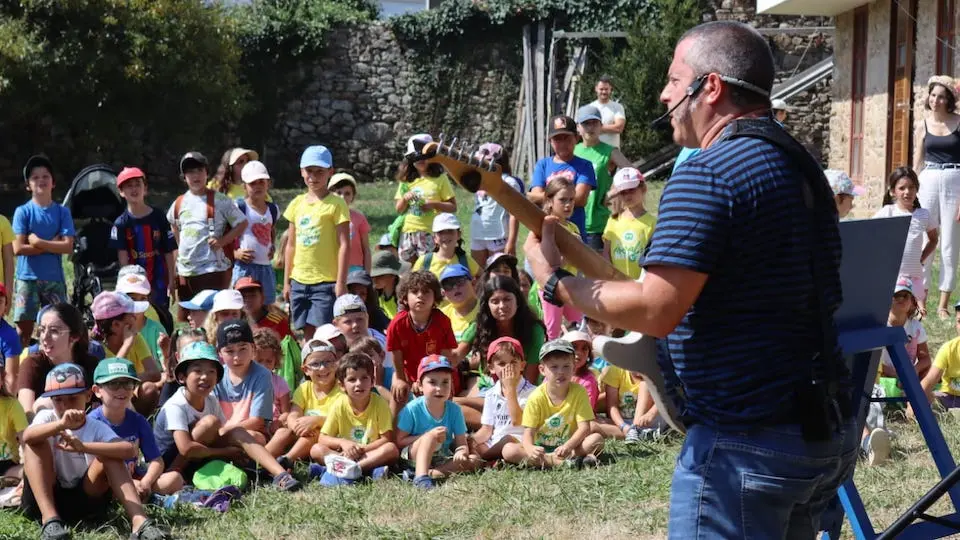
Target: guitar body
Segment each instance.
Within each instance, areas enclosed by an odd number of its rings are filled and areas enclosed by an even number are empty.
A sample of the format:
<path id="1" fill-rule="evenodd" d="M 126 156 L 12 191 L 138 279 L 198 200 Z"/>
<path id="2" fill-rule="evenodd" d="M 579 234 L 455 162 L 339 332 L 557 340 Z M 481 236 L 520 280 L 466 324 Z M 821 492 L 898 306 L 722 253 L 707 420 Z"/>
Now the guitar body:
<path id="1" fill-rule="evenodd" d="M 524 196 L 502 181 L 501 168 L 492 161 L 475 159 L 472 152 L 454 148 L 454 144 L 444 145 L 441 137 L 440 142 L 429 142 L 421 149 L 428 162 L 442 164 L 450 177 L 467 190 L 474 193 L 482 189 L 532 232 L 540 234 L 545 215 L 542 210 Z M 610 363 L 627 370 L 640 373 L 646 383 L 660 414 L 671 427 L 681 433 L 685 433 L 685 428 L 679 417 L 677 409 L 666 390 L 664 378 L 657 362 L 655 338 L 631 331 L 624 338 L 597 337 L 594 344 L 594 350 Z M 618 280 L 629 280 L 627 276 L 615 268 L 599 254 L 584 244 L 579 237 L 558 226 L 556 230 L 556 243 L 561 253 L 585 275 L 595 279 Z"/>

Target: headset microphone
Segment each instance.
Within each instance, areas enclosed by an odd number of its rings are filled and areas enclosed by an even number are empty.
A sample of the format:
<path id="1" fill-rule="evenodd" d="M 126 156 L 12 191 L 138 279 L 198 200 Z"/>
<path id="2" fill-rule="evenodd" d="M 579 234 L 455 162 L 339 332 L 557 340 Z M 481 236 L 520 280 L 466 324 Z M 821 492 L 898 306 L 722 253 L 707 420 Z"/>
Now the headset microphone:
<path id="1" fill-rule="evenodd" d="M 708 75 L 702 75 L 696 79 L 687 89 L 683 98 L 675 105 L 662 115 L 650 123 L 650 128 L 656 130 L 662 130 L 669 127 L 669 120 L 674 111 L 678 108 L 689 98 L 695 98 L 702 88 Z"/>

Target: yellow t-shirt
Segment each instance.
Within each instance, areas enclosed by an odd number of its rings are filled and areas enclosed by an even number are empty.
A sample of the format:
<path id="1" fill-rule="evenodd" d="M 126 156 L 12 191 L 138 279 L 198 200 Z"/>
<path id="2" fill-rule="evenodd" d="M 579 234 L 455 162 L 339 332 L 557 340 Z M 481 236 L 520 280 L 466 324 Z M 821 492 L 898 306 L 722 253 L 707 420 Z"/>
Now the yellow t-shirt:
<path id="1" fill-rule="evenodd" d="M 9 220 L 4 216 L 0 215 L 0 247 L 12 244 L 14 240 L 14 234 Z M 2 257 L 0 257 L 0 282 L 2 282 L 3 275 L 4 270 Z M 13 295 L 13 291 L 9 291 L 9 294 Z"/>
<path id="2" fill-rule="evenodd" d="M 242 199 L 246 197 L 246 193 L 242 183 L 234 183 L 229 186 L 225 194 L 230 200 L 235 201 L 239 198 Z M 211 190 L 218 191 L 218 184 L 216 180 L 211 178 L 208 182 L 206 187 Z M 269 193 L 268 193 L 265 200 L 272 202 L 273 200 Z"/>
<path id="3" fill-rule="evenodd" d="M 449 265 L 460 264 L 460 259 L 456 255 L 452 258 L 448 259 L 442 257 L 438 252 L 433 252 L 428 270 L 435 275 L 439 279 L 442 271 Z M 468 253 L 465 257 L 471 275 L 476 276 L 479 270 L 479 265 Z M 412 268 L 413 271 L 422 270 L 427 256 L 417 258 Z"/>
<path id="4" fill-rule="evenodd" d="M 454 305 L 449 302 L 445 302 L 438 307 L 450 320 L 456 339 L 458 343 L 469 342 L 473 340 L 476 334 L 476 320 L 480 305 L 478 300 L 473 309 L 465 315 L 460 315 Z"/>
<path id="5" fill-rule="evenodd" d="M 365 445 L 377 440 L 384 434 L 392 430 L 392 415 L 386 400 L 377 394 L 372 392 L 370 401 L 366 409 L 360 414 L 355 413 L 348 397 L 344 393 L 330 406 L 328 415 L 321 430 L 323 434 L 341 439 L 351 440 L 355 443 Z"/>
<path id="6" fill-rule="evenodd" d="M 455 194 L 449 179 L 445 173 L 437 177 L 420 177 L 410 182 L 400 182 L 394 200 L 402 199 L 405 194 L 410 191 L 417 193 L 417 197 L 410 200 L 406 211 L 403 225 L 401 232 L 405 233 L 414 232 L 432 232 L 433 221 L 438 212 L 434 210 L 424 210 L 422 206 L 424 202 L 443 202 L 454 198 Z"/>
<path id="7" fill-rule="evenodd" d="M 577 238 L 581 238 L 581 234 L 579 228 L 573 223 L 569 221 L 563 221 L 562 226 Z M 565 264 L 561 267 L 565 270 L 575 275 L 579 274 L 578 273 L 578 269 L 574 265 L 570 263 L 564 257 L 564 262 Z"/>
<path id="8" fill-rule="evenodd" d="M 571 383 L 566 398 L 556 406 L 552 403 L 547 393 L 547 384 L 542 384 L 530 395 L 523 410 L 522 423 L 523 427 L 538 429 L 534 444 L 552 449 L 562 445 L 573 435 L 578 426 L 578 422 L 594 420 L 595 416 L 592 409 L 585 389 L 578 384 Z"/>
<path id="9" fill-rule="evenodd" d="M 19 444 L 17 440 L 17 434 L 25 430 L 28 425 L 27 419 L 23 409 L 15 397 L 0 397 L 0 461 L 4 461 L 8 460 L 16 463 L 20 463 L 19 448 Z"/>
<path id="10" fill-rule="evenodd" d="M 339 244 L 336 229 L 340 224 L 349 223 L 349 212 L 346 202 L 341 198 L 331 193 L 321 200 L 309 202 L 306 194 L 298 195 L 282 214 L 295 228 L 296 238 L 294 262 L 291 278 L 302 284 L 309 285 L 337 281 Z"/>
<path id="11" fill-rule="evenodd" d="M 294 392 L 292 399 L 292 403 L 300 408 L 306 416 L 320 416 L 325 417 L 329 416 L 330 409 L 338 397 L 342 396 L 343 394 L 339 386 L 335 385 L 331 392 L 322 397 L 319 396 L 315 393 L 312 381 L 308 380 L 302 383 Z"/>
<path id="12" fill-rule="evenodd" d="M 392 320 L 396 316 L 398 309 L 398 307 L 396 295 L 388 299 L 381 295 L 379 298 L 379 305 L 382 310 L 388 318 Z"/>
<path id="13" fill-rule="evenodd" d="M 610 254 L 613 265 L 619 270 L 634 280 L 639 278 L 641 270 L 640 264 L 643 253 L 651 238 L 656 224 L 656 217 L 648 212 L 637 219 L 621 219 L 612 217 L 608 220 L 602 236 L 610 245 Z"/>
<path id="14" fill-rule="evenodd" d="M 933 363 L 933 366 L 943 371 L 941 379 L 940 391 L 955 396 L 960 396 L 960 337 L 953 339 L 942 345 L 937 354 Z"/>
<path id="15" fill-rule="evenodd" d="M 137 334 L 132 347 L 128 354 L 125 358 L 134 364 L 135 370 L 139 374 L 144 372 L 144 360 L 151 358 L 153 356 L 150 349 L 142 335 Z M 105 358 L 111 358 L 117 355 L 107 347 L 105 341 L 103 343 L 105 354 Z"/>
<path id="16" fill-rule="evenodd" d="M 611 365 L 607 371 L 606 375 L 603 379 L 603 384 L 617 389 L 619 400 L 618 406 L 625 421 L 631 422 L 636 411 L 636 407 L 640 394 L 640 390 L 642 379 L 634 379 L 627 370 Z"/>

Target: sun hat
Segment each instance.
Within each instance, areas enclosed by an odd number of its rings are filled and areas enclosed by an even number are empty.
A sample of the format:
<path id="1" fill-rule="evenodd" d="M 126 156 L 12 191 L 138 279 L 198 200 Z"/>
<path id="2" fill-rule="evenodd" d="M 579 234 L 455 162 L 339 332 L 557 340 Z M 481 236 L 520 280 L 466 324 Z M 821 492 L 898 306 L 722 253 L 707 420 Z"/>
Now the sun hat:
<path id="1" fill-rule="evenodd" d="M 561 338 L 549 341 L 543 345 L 539 353 L 539 359 L 541 362 L 549 355 L 553 353 L 558 352 L 571 355 L 575 355 L 575 350 L 572 344 L 564 339 Z"/>
<path id="2" fill-rule="evenodd" d="M 100 385 L 118 379 L 129 379 L 139 383 L 141 381 L 136 372 L 135 367 L 132 362 L 124 358 L 112 357 L 100 361 L 96 367 L 93 376 L 94 383 Z"/>
<path id="3" fill-rule="evenodd" d="M 581 107 L 577 110 L 576 117 L 576 123 L 581 124 L 592 120 L 599 121 L 603 121 L 599 110 L 596 106 L 587 104 Z"/>
<path id="4" fill-rule="evenodd" d="M 370 274 L 372 278 L 384 275 L 393 275 L 400 276 L 401 263 L 397 255 L 389 251 L 378 251 L 372 256 L 371 270 Z"/>
<path id="5" fill-rule="evenodd" d="M 129 264 L 120 268 L 118 275 L 119 278 L 132 274 L 137 275 L 146 276 L 146 270 L 142 266 L 135 264 Z"/>
<path id="6" fill-rule="evenodd" d="M 385 246 L 396 247 L 393 242 L 391 238 L 389 233 L 384 233 L 380 238 L 378 242 L 377 247 L 383 247 Z"/>
<path id="7" fill-rule="evenodd" d="M 332 340 L 343 336 L 342 332 L 334 325 L 329 323 L 317 327 L 312 338 L 314 340 L 324 341 L 332 345 Z"/>
<path id="8" fill-rule="evenodd" d="M 503 151 L 503 147 L 497 143 L 489 142 L 481 145 L 474 154 L 474 158 L 478 161 L 482 161 L 484 159 L 488 159 L 497 160 L 501 155 Z"/>
<path id="9" fill-rule="evenodd" d="M 232 149 L 228 161 L 229 165 L 234 165 L 239 159 L 241 157 L 245 155 L 250 155 L 250 161 L 259 160 L 259 155 L 255 150 L 237 147 L 237 148 Z"/>
<path id="10" fill-rule="evenodd" d="M 340 183 L 346 182 L 353 186 L 353 187 L 356 192 L 358 184 L 356 180 L 353 176 L 349 174 L 344 172 L 333 174 L 327 184 L 328 189 L 333 189 L 333 187 Z"/>
<path id="11" fill-rule="evenodd" d="M 179 306 L 192 311 L 211 311 L 213 306 L 214 298 L 218 291 L 210 289 L 206 289 L 197 293 L 192 299 L 185 301 L 180 301 Z"/>
<path id="12" fill-rule="evenodd" d="M 509 344 L 520 358 L 524 360 L 524 353 L 522 345 L 517 339 L 507 336 L 503 336 L 491 342 L 487 349 L 486 358 L 488 363 L 490 362 L 490 358 L 498 351 L 500 345 L 504 343 Z"/>
<path id="13" fill-rule="evenodd" d="M 243 297 L 239 290 L 231 289 L 225 289 L 217 292 L 213 297 L 213 303 L 211 311 L 215 313 L 220 311 L 229 310 L 242 310 L 244 306 Z"/>
<path id="14" fill-rule="evenodd" d="M 417 159 L 423 156 L 422 151 L 423 147 L 428 143 L 433 142 L 432 136 L 428 134 L 418 134 L 411 137 L 407 140 L 406 149 L 404 156 L 409 159 Z"/>
<path id="15" fill-rule="evenodd" d="M 372 278 L 365 270 L 357 269 L 349 272 L 346 281 L 346 285 L 360 285 L 368 287 L 373 285 Z"/>
<path id="16" fill-rule="evenodd" d="M 220 349 L 233 344 L 244 343 L 254 343 L 253 332 L 249 325 L 245 320 L 239 319 L 233 319 L 222 322 L 218 325 L 216 333 L 217 348 Z"/>
<path id="17" fill-rule="evenodd" d="M 150 295 L 152 289 L 148 279 L 145 275 L 130 273 L 122 277 L 118 277 L 116 287 L 116 292 L 127 294 L 135 294 Z"/>
<path id="18" fill-rule="evenodd" d="M 894 294 L 898 293 L 902 291 L 906 291 L 913 295 L 913 284 L 909 277 L 904 276 L 900 276 L 897 281 L 895 285 Z"/>
<path id="19" fill-rule="evenodd" d="M 125 314 L 142 313 L 146 311 L 149 307 L 149 302 L 146 301 L 136 302 L 126 295 L 120 292 L 114 292 L 107 291 L 99 293 L 92 303 L 91 309 L 94 319 L 99 320 L 111 319 Z"/>
<path id="20" fill-rule="evenodd" d="M 301 350 L 301 363 L 304 363 L 309 355 L 316 352 L 327 352 L 335 355 L 336 351 L 335 347 L 326 341 L 318 339 L 312 339 L 305 344 Z"/>
<path id="21" fill-rule="evenodd" d="M 488 270 L 496 264 L 501 262 L 515 269 L 517 268 L 518 260 L 516 256 L 502 252 L 498 252 L 489 256 L 486 262 L 485 270 Z"/>
<path id="22" fill-rule="evenodd" d="M 259 180 L 270 180 L 270 176 L 265 164 L 254 159 L 245 164 L 241 170 L 241 178 L 244 183 L 252 183 Z"/>
<path id="23" fill-rule="evenodd" d="M 592 338 L 585 332 L 577 330 L 573 330 L 565 333 L 560 338 L 572 344 L 579 341 L 585 342 L 592 345 Z"/>
<path id="24" fill-rule="evenodd" d="M 125 182 L 131 179 L 136 178 L 146 178 L 146 176 L 140 168 L 134 167 L 124 167 L 120 172 L 117 177 L 116 184 L 118 188 Z"/>
<path id="25" fill-rule="evenodd" d="M 333 159 L 330 150 L 321 145 L 314 145 L 306 148 L 302 154 L 300 162 L 300 169 L 311 167 L 331 168 L 333 165 Z"/>
<path id="26" fill-rule="evenodd" d="M 830 186 L 833 191 L 834 195 L 843 195 L 858 196 L 865 194 L 865 189 L 860 186 L 855 186 L 851 178 L 844 171 L 833 169 L 828 169 L 823 172 L 828 180 Z"/>
<path id="27" fill-rule="evenodd" d="M 614 177 L 611 187 L 608 192 L 611 195 L 615 194 L 622 190 L 635 189 L 645 182 L 645 177 L 640 171 L 632 167 L 624 167 L 617 171 Z"/>
<path id="28" fill-rule="evenodd" d="M 44 393 L 39 397 L 52 397 L 64 395 L 70 395 L 80 393 L 88 389 L 83 370 L 81 367 L 73 363 L 65 363 L 54 366 L 46 376 L 44 388 Z"/>
<path id="29" fill-rule="evenodd" d="M 779 99 L 773 99 L 771 102 L 771 110 L 778 111 L 788 111 L 789 108 L 785 100 Z"/>
<path id="30" fill-rule="evenodd" d="M 217 380 L 221 380 L 223 376 L 223 367 L 219 360 L 216 350 L 213 345 L 203 341 L 197 341 L 189 343 L 185 346 L 178 356 L 179 360 L 174 370 L 176 376 L 182 375 L 191 362 L 200 361 L 210 361 L 215 365 L 218 373 Z"/>
<path id="31" fill-rule="evenodd" d="M 350 313 L 362 312 L 366 314 L 367 310 L 363 301 L 358 295 L 352 294 L 344 294 L 337 298 L 334 304 L 333 311 L 333 315 L 335 318 Z"/>
<path id="32" fill-rule="evenodd" d="M 953 78 L 946 75 L 936 75 L 928 78 L 928 87 L 934 84 L 940 85 L 947 89 L 947 91 L 951 93 L 955 101 L 958 101 L 958 82 Z"/>
<path id="33" fill-rule="evenodd" d="M 417 379 L 421 380 L 425 374 L 439 370 L 453 371 L 453 367 L 449 360 L 443 355 L 432 354 L 427 356 L 422 359 L 418 367 L 417 375 Z"/>
<path id="34" fill-rule="evenodd" d="M 179 169 L 182 175 L 187 169 L 207 168 L 209 163 L 206 157 L 198 151 L 189 151 L 182 156 L 179 163 Z"/>
<path id="35" fill-rule="evenodd" d="M 460 222 L 456 215 L 451 213 L 439 213 L 434 219 L 431 231 L 435 233 L 447 230 L 460 230 L 461 226 Z"/>

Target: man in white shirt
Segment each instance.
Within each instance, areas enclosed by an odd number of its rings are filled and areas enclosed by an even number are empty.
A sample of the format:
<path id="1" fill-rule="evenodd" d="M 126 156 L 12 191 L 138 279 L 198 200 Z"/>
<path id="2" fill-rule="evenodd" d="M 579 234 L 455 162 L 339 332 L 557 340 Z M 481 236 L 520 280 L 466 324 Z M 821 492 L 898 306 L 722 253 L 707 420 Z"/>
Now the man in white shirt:
<path id="1" fill-rule="evenodd" d="M 617 148 L 620 148 L 620 135 L 625 128 L 626 120 L 624 107 L 619 103 L 611 100 L 612 90 L 611 78 L 606 75 L 602 75 L 594 88 L 598 99 L 590 104 L 600 110 L 602 122 L 600 130 L 600 140 Z"/>

